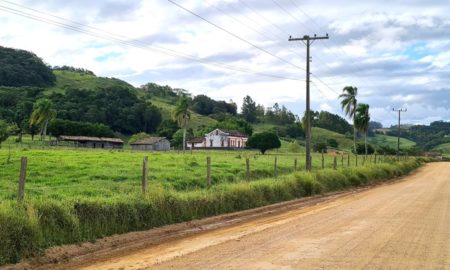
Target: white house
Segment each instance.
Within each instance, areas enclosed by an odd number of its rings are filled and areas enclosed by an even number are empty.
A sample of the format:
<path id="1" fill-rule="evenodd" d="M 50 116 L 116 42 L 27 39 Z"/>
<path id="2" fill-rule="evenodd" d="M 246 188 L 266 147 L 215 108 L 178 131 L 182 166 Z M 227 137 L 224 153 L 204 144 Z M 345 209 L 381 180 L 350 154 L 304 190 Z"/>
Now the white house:
<path id="1" fill-rule="evenodd" d="M 205 138 L 196 138 L 188 142 L 188 147 L 195 148 L 199 147 L 210 148 L 245 148 L 248 140 L 247 136 L 237 131 L 231 130 L 226 130 L 216 129 L 205 135 Z"/>

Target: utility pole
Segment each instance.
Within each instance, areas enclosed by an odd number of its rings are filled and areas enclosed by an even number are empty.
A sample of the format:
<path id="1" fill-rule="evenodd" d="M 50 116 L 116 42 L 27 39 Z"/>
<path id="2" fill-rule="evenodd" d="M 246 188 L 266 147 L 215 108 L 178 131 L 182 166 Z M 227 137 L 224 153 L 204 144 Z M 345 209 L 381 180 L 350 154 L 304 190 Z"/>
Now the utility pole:
<path id="1" fill-rule="evenodd" d="M 405 112 L 408 110 L 406 109 L 401 108 L 397 109 L 393 108 L 393 111 L 397 111 L 398 113 L 398 134 L 397 138 L 398 136 L 397 151 L 397 160 L 399 160 L 400 146 L 400 134 L 401 130 L 400 125 L 401 116 L 401 112 Z"/>
<path id="2" fill-rule="evenodd" d="M 319 37 L 315 35 L 313 36 L 306 35 L 301 38 L 295 38 L 289 37 L 289 41 L 302 41 L 306 46 L 307 51 L 306 54 L 306 112 L 306 117 L 305 136 L 306 144 L 305 142 L 306 152 L 306 169 L 311 172 L 311 134 L 310 111 L 310 64 L 311 60 L 310 53 L 310 45 L 316 40 L 325 39 L 329 39 L 328 33 L 326 36 Z"/>

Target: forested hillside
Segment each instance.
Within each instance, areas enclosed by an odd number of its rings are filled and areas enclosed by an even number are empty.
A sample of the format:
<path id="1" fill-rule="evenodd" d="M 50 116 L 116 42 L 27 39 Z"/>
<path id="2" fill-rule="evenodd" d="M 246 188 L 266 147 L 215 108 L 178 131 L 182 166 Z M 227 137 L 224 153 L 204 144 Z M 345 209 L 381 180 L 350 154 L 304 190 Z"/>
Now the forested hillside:
<path id="1" fill-rule="evenodd" d="M 50 68 L 38 57 L 33 53 L 23 50 L 19 50 L 0 46 L 0 86 L 12 86 L 16 87 L 25 86 L 32 86 L 43 87 L 52 86 L 55 82 L 55 77 Z"/>

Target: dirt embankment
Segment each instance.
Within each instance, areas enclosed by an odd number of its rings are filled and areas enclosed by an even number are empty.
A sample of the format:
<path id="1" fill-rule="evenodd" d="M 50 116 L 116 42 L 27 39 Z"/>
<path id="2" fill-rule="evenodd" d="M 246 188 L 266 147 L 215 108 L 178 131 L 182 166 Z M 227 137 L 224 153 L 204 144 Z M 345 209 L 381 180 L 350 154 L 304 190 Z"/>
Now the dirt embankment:
<path id="1" fill-rule="evenodd" d="M 109 237 L 92 244 L 75 245 L 51 249 L 38 261 L 27 261 L 10 269 L 217 269 L 424 269 L 450 269 L 450 163 L 432 163 L 400 181 L 374 188 L 300 200 L 208 219 L 169 226 L 144 232 Z"/>

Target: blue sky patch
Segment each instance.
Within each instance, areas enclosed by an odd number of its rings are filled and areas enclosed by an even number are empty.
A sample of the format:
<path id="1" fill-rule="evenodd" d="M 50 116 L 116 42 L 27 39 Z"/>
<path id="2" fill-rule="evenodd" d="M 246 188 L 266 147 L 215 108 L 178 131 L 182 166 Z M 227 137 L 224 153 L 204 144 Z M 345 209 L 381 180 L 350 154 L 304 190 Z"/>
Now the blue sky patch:
<path id="1" fill-rule="evenodd" d="M 94 59 L 98 62 L 103 62 L 109 59 L 117 57 L 122 55 L 121 53 L 113 52 L 109 52 L 111 53 L 107 53 L 99 56 Z"/>

